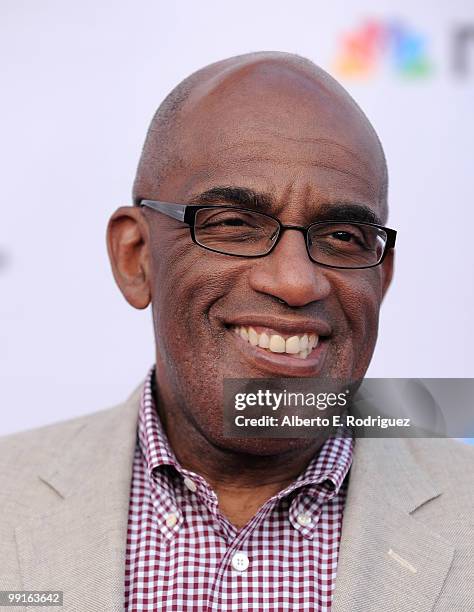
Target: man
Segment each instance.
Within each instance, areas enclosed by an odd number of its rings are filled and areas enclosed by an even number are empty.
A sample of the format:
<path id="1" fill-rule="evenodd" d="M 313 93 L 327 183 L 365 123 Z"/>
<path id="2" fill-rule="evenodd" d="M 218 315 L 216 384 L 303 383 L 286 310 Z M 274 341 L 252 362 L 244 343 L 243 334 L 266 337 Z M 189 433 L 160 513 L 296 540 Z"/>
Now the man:
<path id="1" fill-rule="evenodd" d="M 1 589 L 63 590 L 65 610 L 137 610 L 301 610 L 429 612 L 473 610 L 472 449 L 444 440 L 359 439 L 329 437 L 323 433 L 308 439 L 232 438 L 223 435 L 222 382 L 229 378 L 324 377 L 362 379 L 376 344 L 379 308 L 392 278 L 394 231 L 384 227 L 387 219 L 387 169 L 382 147 L 368 119 L 341 86 L 308 60 L 282 53 L 256 53 L 228 59 L 204 68 L 182 82 L 161 105 L 148 132 L 134 186 L 134 206 L 118 208 L 109 222 L 107 240 L 114 276 L 126 300 L 137 309 L 152 305 L 157 364 L 124 405 L 4 439 L 1 445 L 2 544 Z"/>

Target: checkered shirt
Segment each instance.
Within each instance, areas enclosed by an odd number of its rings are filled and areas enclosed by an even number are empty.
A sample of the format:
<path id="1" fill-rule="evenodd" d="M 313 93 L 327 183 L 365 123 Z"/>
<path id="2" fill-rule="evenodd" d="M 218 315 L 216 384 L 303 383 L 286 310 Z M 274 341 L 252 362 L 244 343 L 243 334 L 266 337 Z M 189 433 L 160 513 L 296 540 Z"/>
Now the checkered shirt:
<path id="1" fill-rule="evenodd" d="M 152 389 L 154 366 L 148 374 L 141 397 L 129 511 L 125 573 L 125 609 L 131 611 L 219 611 L 267 610 L 330 611 L 333 595 L 348 474 L 352 459 L 353 439 L 349 437 L 330 438 L 295 481 L 266 502 L 243 529 L 237 529 L 219 512 L 217 495 L 200 475 L 181 467 L 170 446 L 156 410 Z"/>

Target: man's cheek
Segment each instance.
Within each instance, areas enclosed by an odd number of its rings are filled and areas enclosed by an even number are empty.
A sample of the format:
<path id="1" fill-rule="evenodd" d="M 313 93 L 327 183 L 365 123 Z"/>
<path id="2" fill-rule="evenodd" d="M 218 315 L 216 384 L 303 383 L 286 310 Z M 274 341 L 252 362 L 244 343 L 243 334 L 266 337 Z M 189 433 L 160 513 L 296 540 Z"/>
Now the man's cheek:
<path id="1" fill-rule="evenodd" d="M 200 284 L 187 286 L 183 279 L 178 290 L 173 291 L 173 287 L 165 288 L 156 313 L 155 320 L 157 327 L 157 340 L 171 359 L 177 362 L 184 362 L 193 361 L 195 367 L 204 366 L 210 355 L 215 355 L 217 341 L 224 330 L 220 330 L 217 324 L 209 318 L 209 307 L 215 297 L 209 294 L 203 279 L 198 279 Z"/>
<path id="2" fill-rule="evenodd" d="M 378 320 L 379 308 L 377 300 L 373 296 L 369 296 L 365 294 L 355 294 L 347 305 L 346 314 L 352 338 L 357 350 L 359 350 L 372 347 L 375 343 L 378 331 Z"/>
<path id="3" fill-rule="evenodd" d="M 354 297 L 352 304 L 352 310 L 350 314 L 350 324 L 352 331 L 352 340 L 355 363 L 355 369 L 364 373 L 370 362 L 375 348 L 378 332 L 379 305 L 378 300 L 374 295 L 361 294 Z"/>
<path id="4" fill-rule="evenodd" d="M 380 288 L 381 282 L 380 276 L 375 268 L 357 271 L 345 271 L 346 273 L 339 285 L 338 290 L 340 301 L 347 318 L 355 325 L 365 327 L 373 321 L 378 319 L 378 311 L 380 307 L 381 299 L 381 292 Z"/>
<path id="5" fill-rule="evenodd" d="M 350 352 L 355 360 L 358 356 L 365 361 L 370 358 L 377 339 L 379 310 L 380 306 L 379 276 L 371 270 L 349 272 L 340 278 L 339 284 L 335 285 L 341 314 L 343 312 L 343 320 L 337 321 L 337 331 L 336 348 L 349 356 Z"/>

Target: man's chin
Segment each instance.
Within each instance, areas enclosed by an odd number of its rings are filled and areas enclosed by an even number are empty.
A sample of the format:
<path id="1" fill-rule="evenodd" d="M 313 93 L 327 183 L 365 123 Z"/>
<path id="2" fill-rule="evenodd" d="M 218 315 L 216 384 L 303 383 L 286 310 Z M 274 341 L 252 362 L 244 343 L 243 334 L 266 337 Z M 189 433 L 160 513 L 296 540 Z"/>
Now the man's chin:
<path id="1" fill-rule="evenodd" d="M 214 441 L 214 445 L 224 451 L 248 455 L 261 456 L 271 456 L 282 455 L 297 450 L 305 450 L 314 445 L 315 451 L 324 440 L 325 433 L 321 431 L 321 437 L 303 438 L 286 438 L 282 439 L 270 438 L 222 438 Z"/>

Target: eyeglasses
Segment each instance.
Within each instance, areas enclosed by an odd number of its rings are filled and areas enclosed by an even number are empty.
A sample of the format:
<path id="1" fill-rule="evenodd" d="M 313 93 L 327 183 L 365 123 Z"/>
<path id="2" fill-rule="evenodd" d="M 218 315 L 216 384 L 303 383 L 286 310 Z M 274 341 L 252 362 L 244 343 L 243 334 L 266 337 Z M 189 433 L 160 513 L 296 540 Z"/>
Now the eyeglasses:
<path id="1" fill-rule="evenodd" d="M 266 256 L 274 249 L 285 230 L 295 230 L 303 233 L 309 257 L 315 263 L 332 268 L 355 269 L 370 268 L 381 264 L 389 250 L 395 246 L 396 231 L 377 224 L 328 220 L 314 223 L 308 226 L 283 225 L 278 219 L 267 214 L 229 205 L 185 205 L 144 199 L 139 202 L 139 206 L 145 206 L 189 225 L 192 239 L 194 243 L 210 251 L 232 256 L 252 258 Z"/>

